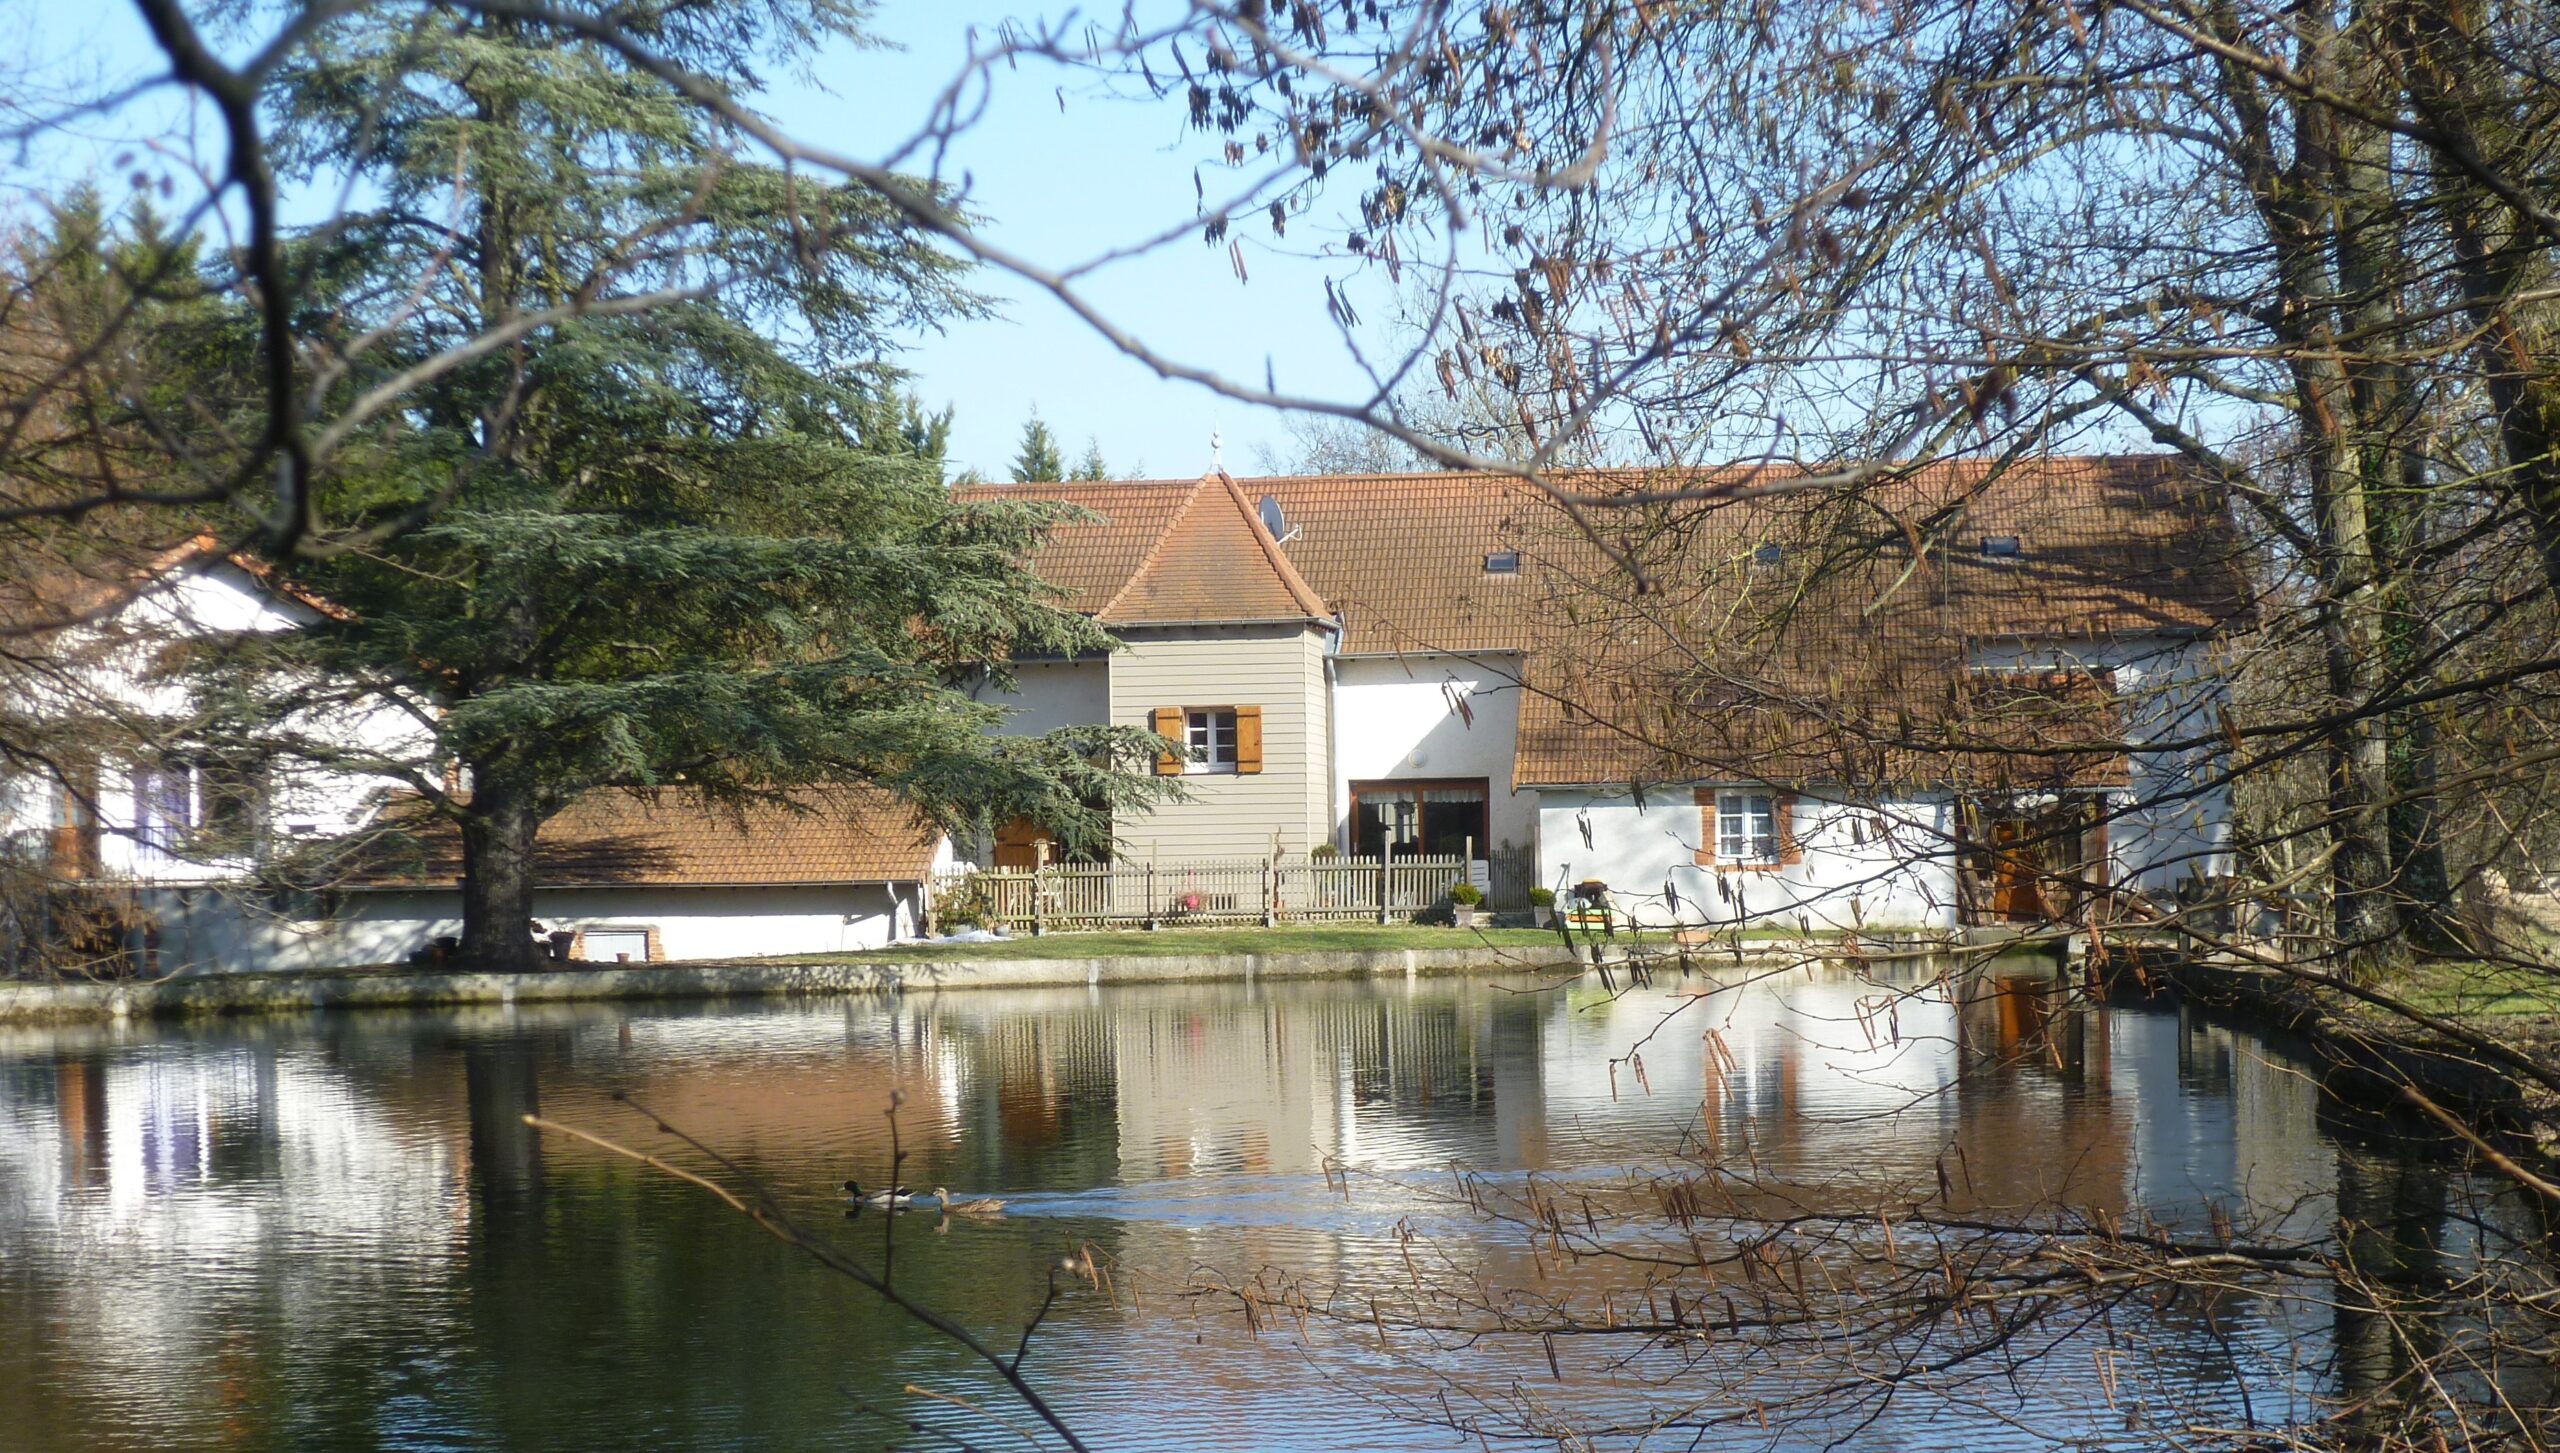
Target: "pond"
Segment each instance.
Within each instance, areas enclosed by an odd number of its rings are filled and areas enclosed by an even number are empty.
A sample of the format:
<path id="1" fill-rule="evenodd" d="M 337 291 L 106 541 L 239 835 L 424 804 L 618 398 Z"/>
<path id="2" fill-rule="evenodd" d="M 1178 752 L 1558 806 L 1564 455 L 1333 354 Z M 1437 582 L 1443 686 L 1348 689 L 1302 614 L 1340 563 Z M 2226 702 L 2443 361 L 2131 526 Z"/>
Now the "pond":
<path id="1" fill-rule="evenodd" d="M 908 1184 L 1007 1200 L 1001 1219 L 897 1218 L 897 1284 L 1009 1348 L 1052 1284 L 1061 1290 L 1025 1366 L 1097 1449 L 1347 1449 L 1499 1446 L 1435 1426 L 1453 1390 L 1568 1425 L 1637 1428 L 1683 1398 L 1685 1378 L 1529 1337 L 1442 1348 L 1180 1296 L 1184 1283 L 1285 1276 L 1338 1289 L 1403 1285 L 1416 1241 L 1525 1279 L 1537 1253 L 1453 1199 L 1453 1166 L 1508 1184 L 1614 1186 L 1707 1155 L 1742 1164 L 1818 1203 L 1825 1189 L 1952 1180 L 1949 1204 L 1993 1210 L 2049 1204 L 2191 1224 L 2248 1207 L 2317 1235 L 2343 1194 L 2441 1178 L 2334 1140 L 2312 1081 L 2281 1048 L 2170 1008 L 2118 1006 L 2058 1014 L 2031 967 L 1964 1007 L 1876 972 L 1808 968 L 1721 990 L 1697 977 L 1628 992 L 1516 979 L 1168 986 L 279 1018 L 0 1033 L 0 1445 L 13 1449 L 793 1449 L 900 1445 L 899 1418 L 1010 1447 L 1025 1414 L 949 1346 L 768 1238 L 699 1189 L 523 1122 L 533 1112 L 702 1166 L 614 1096 L 623 1092 L 720 1151 L 874 1266 L 883 1254 L 884 1217 L 843 1217 L 838 1181 L 887 1179 L 893 1122 Z M 2330 1320 L 2246 1302 L 2138 1330 L 2155 1354 L 2137 1377 L 2084 1350 L 1965 1396 L 1901 1400 L 1876 1409 L 1859 1446 L 2032 1445 L 2052 1430 L 2139 1443 L 2144 1395 L 2274 1421 L 2333 1373 Z M 1726 1423 L 1642 1446 L 1817 1446 L 1840 1431 L 1816 1423 L 1772 1432 Z M 1051 1269 L 1089 1250 L 1115 1271 L 1110 1291 Z"/>

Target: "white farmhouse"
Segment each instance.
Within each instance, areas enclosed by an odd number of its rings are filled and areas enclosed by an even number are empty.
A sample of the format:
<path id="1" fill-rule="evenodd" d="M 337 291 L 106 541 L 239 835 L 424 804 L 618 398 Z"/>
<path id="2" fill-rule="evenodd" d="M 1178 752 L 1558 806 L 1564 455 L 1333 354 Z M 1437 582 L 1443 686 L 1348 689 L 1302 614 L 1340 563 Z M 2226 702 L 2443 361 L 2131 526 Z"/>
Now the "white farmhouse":
<path id="1" fill-rule="evenodd" d="M 1152 728 L 1184 745 L 1157 767 L 1182 776 L 1187 797 L 1120 823 L 1120 856 L 1158 862 L 1304 852 L 1470 854 L 1488 862 L 1498 904 L 1536 885 L 1607 884 L 1617 910 L 1649 924 L 1936 930 L 2073 916 L 2096 897 L 2174 894 L 2183 882 L 2229 872 L 2217 636 L 2249 607 L 2236 536 L 2219 497 L 2161 457 L 1930 465 L 1856 494 L 1768 492 L 1775 474 L 1571 476 L 1574 493 L 1638 497 L 1571 516 L 1552 496 L 1506 476 L 1467 473 L 980 486 L 965 497 L 1056 499 L 1101 518 L 1058 528 L 1033 564 L 1124 644 L 1107 658 L 1022 663 L 1008 705 L 1021 732 L 1091 721 Z M 1014 823 L 993 846 L 997 866 L 1021 867 L 1054 851 L 1039 823 Z"/>
<path id="2" fill-rule="evenodd" d="M 2219 636 L 2250 609 L 2238 543 L 2220 497 L 2162 457 L 1933 464 L 1855 493 L 1787 492 L 1775 473 L 1577 475 L 1565 488 L 1621 501 L 1572 509 L 1510 477 L 1462 473 L 969 486 L 958 497 L 1056 500 L 1090 513 L 1055 530 L 1031 565 L 1119 642 L 1093 658 L 1012 662 L 1012 690 L 979 689 L 1014 734 L 1104 723 L 1158 732 L 1182 797 L 1116 822 L 1115 859 L 1142 864 L 1461 854 L 1483 863 L 1496 907 L 1520 907 L 1530 887 L 1603 883 L 1616 910 L 1641 924 L 1945 932 L 2106 912 L 2230 871 Z M 155 969 L 375 964 L 428 956 L 459 930 L 456 855 L 429 836 L 421 856 L 338 880 L 326 894 L 268 895 L 226 845 L 336 838 L 397 807 L 401 784 L 314 775 L 274 781 L 158 749 L 189 705 L 152 667 L 175 642 L 210 632 L 293 629 L 326 608 L 248 562 L 200 555 L 144 571 L 151 588 L 96 611 L 59 698 L 22 708 L 120 721 L 131 745 L 63 773 L 0 778 L 0 829 L 56 883 L 115 885 L 133 909 L 117 948 Z M 571 958 L 613 963 L 878 947 L 925 931 L 929 885 L 957 865 L 1017 869 L 1058 861 L 1063 846 L 1043 823 L 1005 823 L 988 842 L 953 844 L 881 793 L 832 791 L 741 814 L 674 792 L 594 794 L 545 828 L 537 927 Z M 416 718 L 392 705 L 332 728 L 375 735 L 417 731 Z"/>

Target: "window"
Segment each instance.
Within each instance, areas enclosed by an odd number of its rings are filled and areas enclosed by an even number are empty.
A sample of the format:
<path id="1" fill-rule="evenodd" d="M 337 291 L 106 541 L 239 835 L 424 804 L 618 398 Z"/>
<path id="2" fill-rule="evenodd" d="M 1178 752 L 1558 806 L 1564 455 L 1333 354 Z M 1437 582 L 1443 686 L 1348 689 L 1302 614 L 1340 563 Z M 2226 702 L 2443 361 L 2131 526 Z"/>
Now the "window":
<path id="1" fill-rule="evenodd" d="M 1186 770 L 1192 772 L 1234 772 L 1237 767 L 1237 713 L 1231 709 L 1194 709 L 1186 712 Z"/>
<path id="2" fill-rule="evenodd" d="M 1763 792 L 1728 791 L 1717 794 L 1716 855 L 1718 863 L 1738 865 L 1774 865 L 1780 860 L 1774 797 Z"/>
<path id="3" fill-rule="evenodd" d="M 581 958 L 588 963 L 650 962 L 649 932 L 645 927 L 587 929 L 582 936 Z"/>
<path id="4" fill-rule="evenodd" d="M 1154 772 L 1161 776 L 1220 773 L 1253 774 L 1263 772 L 1263 707 L 1242 704 L 1215 706 L 1161 706 L 1149 711 L 1149 728 L 1168 743 L 1155 760 Z"/>
<path id="5" fill-rule="evenodd" d="M 1455 856 L 1472 849 L 1477 858 L 1487 857 L 1492 844 L 1488 832 L 1488 785 L 1486 779 L 1447 779 L 1427 781 L 1359 781 L 1351 784 L 1354 851 L 1361 856 L 1376 857 L 1390 847 L 1397 856 Z"/>
<path id="6" fill-rule="evenodd" d="M 1980 552 L 1985 558 L 2004 559 L 2015 559 L 2022 555 L 2023 548 L 2021 537 L 2013 535 L 1982 537 L 1980 544 Z"/>
<path id="7" fill-rule="evenodd" d="M 1773 569 L 1783 564 L 1785 553 L 1783 545 L 1769 543 L 1757 546 L 1753 553 L 1753 562 L 1758 568 Z"/>
<path id="8" fill-rule="evenodd" d="M 187 764 L 180 762 L 139 769 L 135 777 L 135 823 L 137 843 L 145 849 L 169 856 L 181 853 L 195 826 L 193 772 Z"/>
<path id="9" fill-rule="evenodd" d="M 1489 574 L 1518 574 L 1522 558 L 1517 550 L 1505 550 L 1488 553 L 1484 557 L 1484 571 Z"/>

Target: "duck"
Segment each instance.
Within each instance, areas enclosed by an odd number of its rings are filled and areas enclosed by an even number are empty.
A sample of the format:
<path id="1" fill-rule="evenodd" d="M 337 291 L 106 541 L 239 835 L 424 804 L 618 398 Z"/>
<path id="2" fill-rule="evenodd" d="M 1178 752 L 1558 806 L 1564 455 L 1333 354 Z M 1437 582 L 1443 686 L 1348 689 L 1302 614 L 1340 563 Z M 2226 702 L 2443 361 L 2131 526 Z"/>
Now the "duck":
<path id="1" fill-rule="evenodd" d="M 865 1191 L 857 1181 L 849 1179 L 842 1183 L 845 1195 L 863 1205 L 893 1209 L 909 1206 L 918 1198 L 904 1185 L 884 1190 Z"/>
<path id="2" fill-rule="evenodd" d="M 945 1216 L 995 1216 L 1003 1213 L 1006 1202 L 1000 1199 L 984 1198 L 966 1201 L 954 1201 L 946 1188 L 936 1187 L 934 1193 Z"/>

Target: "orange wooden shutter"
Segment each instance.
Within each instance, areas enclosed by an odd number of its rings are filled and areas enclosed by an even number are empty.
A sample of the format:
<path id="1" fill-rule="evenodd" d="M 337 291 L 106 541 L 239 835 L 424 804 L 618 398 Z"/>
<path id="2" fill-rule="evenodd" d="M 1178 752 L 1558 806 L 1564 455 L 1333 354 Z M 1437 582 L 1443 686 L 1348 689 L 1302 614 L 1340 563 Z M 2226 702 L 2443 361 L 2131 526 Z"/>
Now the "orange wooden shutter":
<path id="1" fill-rule="evenodd" d="M 1773 812 L 1779 852 L 1779 860 L 1782 865 L 1802 863 L 1802 849 L 1795 830 L 1794 817 L 1797 798 L 1794 793 L 1780 793 L 1773 796 Z"/>
<path id="2" fill-rule="evenodd" d="M 1262 772 L 1264 758 L 1262 709 L 1258 706 L 1238 706 L 1234 708 L 1236 719 L 1236 771 L 1241 774 Z"/>
<path id="3" fill-rule="evenodd" d="M 1151 711 L 1151 728 L 1157 735 L 1179 743 L 1185 740 L 1184 711 L 1178 707 L 1158 707 Z M 1154 770 L 1156 775 L 1181 775 L 1184 769 L 1184 756 L 1180 750 L 1160 752 L 1156 760 Z"/>
<path id="4" fill-rule="evenodd" d="M 1694 789 L 1694 800 L 1700 811 L 1701 835 L 1693 858 L 1698 866 L 1711 867 L 1716 864 L 1717 835 L 1719 830 L 1717 792 L 1714 788 L 1703 787 Z"/>

